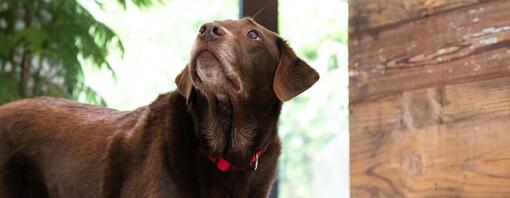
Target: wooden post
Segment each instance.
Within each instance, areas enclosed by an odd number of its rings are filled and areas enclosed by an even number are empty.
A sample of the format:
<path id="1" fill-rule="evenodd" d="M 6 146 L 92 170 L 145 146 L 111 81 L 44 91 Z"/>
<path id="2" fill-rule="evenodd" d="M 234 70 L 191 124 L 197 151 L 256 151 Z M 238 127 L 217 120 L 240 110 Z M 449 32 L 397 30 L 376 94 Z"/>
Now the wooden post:
<path id="1" fill-rule="evenodd" d="M 255 21 L 272 31 L 278 32 L 278 0 L 240 0 L 240 17 L 254 17 Z"/>

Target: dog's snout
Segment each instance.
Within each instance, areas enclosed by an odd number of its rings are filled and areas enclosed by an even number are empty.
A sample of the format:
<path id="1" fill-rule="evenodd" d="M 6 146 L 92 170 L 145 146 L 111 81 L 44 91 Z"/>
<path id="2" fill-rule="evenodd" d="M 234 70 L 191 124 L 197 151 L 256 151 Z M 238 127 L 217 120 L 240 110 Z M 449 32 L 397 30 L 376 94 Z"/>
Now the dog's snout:
<path id="1" fill-rule="evenodd" d="M 225 30 L 219 25 L 215 23 L 207 23 L 203 25 L 202 25 L 199 31 L 199 38 L 205 41 L 211 41 L 217 39 L 217 38 L 222 36 L 225 35 Z"/>

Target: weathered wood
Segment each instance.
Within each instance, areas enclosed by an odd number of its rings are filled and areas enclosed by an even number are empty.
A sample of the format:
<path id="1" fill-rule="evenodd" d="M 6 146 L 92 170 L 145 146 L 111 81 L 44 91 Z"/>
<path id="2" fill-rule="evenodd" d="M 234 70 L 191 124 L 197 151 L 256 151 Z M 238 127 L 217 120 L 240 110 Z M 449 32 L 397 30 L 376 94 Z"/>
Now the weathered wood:
<path id="1" fill-rule="evenodd" d="M 510 43 L 510 1 L 501 0 L 484 2 L 462 7 L 415 20 L 365 31 L 352 33 L 349 39 L 349 53 L 350 99 L 351 103 L 375 99 L 404 91 L 448 84 L 460 83 L 510 75 L 510 51 L 508 47 Z M 424 4 L 429 1 L 421 0 Z M 352 3 L 363 1 L 352 1 Z"/>
<path id="2" fill-rule="evenodd" d="M 510 77 L 503 77 L 490 80 L 478 81 L 470 83 L 453 85 L 442 87 L 424 89 L 406 92 L 374 101 L 363 103 L 355 103 L 350 105 L 350 128 L 351 132 L 360 132 L 369 133 L 381 131 L 386 131 L 401 130 L 407 128 L 419 128 L 422 126 L 427 126 L 445 123 L 460 121 L 468 119 L 477 119 L 477 116 L 488 114 L 495 117 L 508 115 L 510 112 Z M 408 119 L 418 115 L 423 115 L 415 119 L 420 121 L 414 122 Z"/>
<path id="3" fill-rule="evenodd" d="M 470 122 L 463 122 L 429 127 L 417 130 L 409 130 L 397 132 L 389 132 L 380 138 L 384 138 L 376 154 L 371 157 L 360 160 L 351 161 L 351 187 L 352 197 L 510 197 L 510 191 L 510 137 L 500 129 L 510 127 L 509 116 L 488 120 L 477 120 Z"/>
<path id="4" fill-rule="evenodd" d="M 453 9 L 472 5 L 480 2 L 482 0 L 356 0 L 354 1 L 350 1 L 349 14 L 350 32 L 359 32 L 368 29 L 405 21 L 413 20 L 422 17 L 431 15 L 436 13 Z"/>
<path id="5" fill-rule="evenodd" d="M 409 91 L 367 102 L 350 105 L 351 161 L 351 189 L 352 197 L 510 197 L 510 132 L 510 76 L 495 79 Z"/>

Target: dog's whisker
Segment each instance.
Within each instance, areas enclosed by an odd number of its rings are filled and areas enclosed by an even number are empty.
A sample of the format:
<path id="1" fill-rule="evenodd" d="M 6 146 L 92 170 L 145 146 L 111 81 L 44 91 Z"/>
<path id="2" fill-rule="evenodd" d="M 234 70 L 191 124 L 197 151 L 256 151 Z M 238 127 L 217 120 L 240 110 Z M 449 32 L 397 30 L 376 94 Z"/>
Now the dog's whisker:
<path id="1" fill-rule="evenodd" d="M 266 6 L 263 7 L 251 18 L 255 20 L 256 16 L 258 16 L 258 14 L 262 12 L 265 8 Z"/>

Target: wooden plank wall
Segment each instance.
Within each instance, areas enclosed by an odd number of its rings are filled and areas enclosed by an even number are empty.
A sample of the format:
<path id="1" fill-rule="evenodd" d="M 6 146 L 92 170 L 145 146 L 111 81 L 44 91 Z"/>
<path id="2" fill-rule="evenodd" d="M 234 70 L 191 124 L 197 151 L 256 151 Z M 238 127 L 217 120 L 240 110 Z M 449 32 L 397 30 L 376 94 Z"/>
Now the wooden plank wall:
<path id="1" fill-rule="evenodd" d="M 350 129 L 351 197 L 377 197 L 510 197 L 510 0 L 350 0 L 349 23 Z"/>

